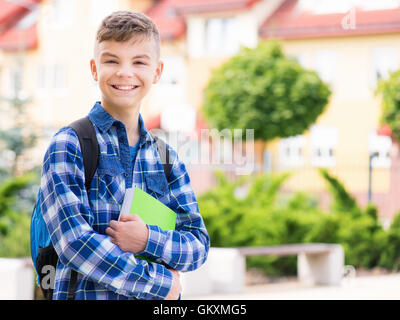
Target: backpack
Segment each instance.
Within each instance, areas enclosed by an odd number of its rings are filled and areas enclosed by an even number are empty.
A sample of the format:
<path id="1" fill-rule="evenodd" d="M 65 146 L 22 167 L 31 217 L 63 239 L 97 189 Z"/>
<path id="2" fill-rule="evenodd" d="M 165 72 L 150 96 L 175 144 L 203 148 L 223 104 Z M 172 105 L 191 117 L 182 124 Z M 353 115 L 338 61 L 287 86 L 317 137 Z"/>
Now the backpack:
<path id="1" fill-rule="evenodd" d="M 50 236 L 43 218 L 40 205 L 41 201 L 41 193 L 39 188 L 37 200 L 32 213 L 30 232 L 31 250 L 31 255 L 33 263 L 37 276 L 37 284 L 41 289 L 46 300 L 52 300 L 56 268 L 58 261 L 58 256 L 50 240 Z M 86 116 L 70 124 L 69 127 L 73 128 L 78 137 L 82 153 L 85 176 L 85 187 L 88 192 L 93 177 L 98 165 L 99 151 L 98 143 L 95 130 L 91 121 Z M 164 141 L 153 135 L 162 162 L 164 173 L 168 181 L 172 166 L 169 162 L 169 151 Z M 67 299 L 74 300 L 77 283 L 77 272 L 71 269 L 71 276 Z"/>

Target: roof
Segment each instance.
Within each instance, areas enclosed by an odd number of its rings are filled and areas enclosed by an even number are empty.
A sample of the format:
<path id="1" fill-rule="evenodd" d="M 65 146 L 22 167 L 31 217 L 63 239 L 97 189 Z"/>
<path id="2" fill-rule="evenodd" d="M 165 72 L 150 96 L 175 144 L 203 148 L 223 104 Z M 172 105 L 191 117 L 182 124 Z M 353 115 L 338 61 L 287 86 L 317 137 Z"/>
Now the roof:
<path id="1" fill-rule="evenodd" d="M 201 13 L 240 10 L 247 9 L 260 0 L 174 0 L 174 4 L 179 12 L 183 14 Z"/>
<path id="2" fill-rule="evenodd" d="M 259 32 L 260 36 L 264 38 L 281 38 L 285 39 L 308 38 L 323 37 L 350 36 L 368 34 L 372 34 L 395 33 L 400 32 L 400 7 L 385 9 L 366 10 L 360 7 L 355 7 L 344 13 L 318 13 L 302 8 L 299 0 L 286 0 L 261 26 Z"/>
<path id="3" fill-rule="evenodd" d="M 1 34 L 0 35 L 0 49 L 7 51 L 27 50 L 37 48 L 38 44 L 37 24 L 36 23 L 26 29 L 20 30 L 16 28 L 11 28 L 7 31 Z"/>
<path id="4" fill-rule="evenodd" d="M 41 0 L 30 0 L 14 1 L 0 0 L 0 49 L 7 51 L 32 49 L 37 47 L 38 42 L 38 38 L 36 30 L 36 23 L 34 20 L 29 23 L 25 23 L 25 26 L 21 25 L 22 20 L 35 10 L 36 6 Z"/>
<path id="5" fill-rule="evenodd" d="M 185 34 L 186 30 L 186 26 L 185 21 L 183 17 L 177 13 L 174 4 L 175 0 L 161 0 L 151 7 L 146 14 L 154 20 L 159 30 L 160 35 L 162 40 L 170 40 L 178 38 Z"/>
<path id="6" fill-rule="evenodd" d="M 154 20 L 158 27 L 162 40 L 170 40 L 179 38 L 185 34 L 186 28 L 185 15 L 189 14 L 193 14 L 217 12 L 243 10 L 248 8 L 260 0 L 159 0 L 145 13 Z"/>

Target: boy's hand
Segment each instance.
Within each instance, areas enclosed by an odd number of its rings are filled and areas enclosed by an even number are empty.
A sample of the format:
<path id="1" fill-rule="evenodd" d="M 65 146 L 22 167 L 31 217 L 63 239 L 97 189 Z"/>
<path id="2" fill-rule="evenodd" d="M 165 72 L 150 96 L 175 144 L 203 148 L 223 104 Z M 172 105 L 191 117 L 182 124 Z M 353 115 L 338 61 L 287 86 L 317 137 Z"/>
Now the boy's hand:
<path id="1" fill-rule="evenodd" d="M 123 251 L 127 252 L 131 252 L 135 254 L 142 251 L 146 248 L 149 232 L 147 225 L 143 221 L 138 215 L 126 214 L 122 214 L 120 217 L 120 221 L 116 221 L 114 220 L 110 221 L 109 226 L 105 231 L 108 236 L 110 236 L 112 242 L 120 247 Z"/>
<path id="2" fill-rule="evenodd" d="M 172 282 L 172 286 L 165 300 L 178 300 L 180 294 L 182 290 L 180 280 L 180 276 L 179 272 L 173 269 L 170 269 L 168 268 L 169 271 L 171 271 L 173 278 Z"/>

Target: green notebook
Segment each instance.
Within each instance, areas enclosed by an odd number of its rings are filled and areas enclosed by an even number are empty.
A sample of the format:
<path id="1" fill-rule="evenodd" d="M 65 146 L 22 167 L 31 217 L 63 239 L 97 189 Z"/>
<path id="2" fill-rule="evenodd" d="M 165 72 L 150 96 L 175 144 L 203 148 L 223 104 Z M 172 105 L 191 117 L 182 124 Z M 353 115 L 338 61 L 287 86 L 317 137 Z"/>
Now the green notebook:
<path id="1" fill-rule="evenodd" d="M 139 188 L 136 187 L 131 189 L 127 189 L 121 211 L 123 213 L 137 214 L 146 224 L 159 226 L 162 230 L 175 230 L 176 218 L 176 213 L 164 204 L 147 193 Z"/>
<path id="2" fill-rule="evenodd" d="M 163 230 L 175 230 L 176 218 L 176 213 L 168 207 L 144 191 L 136 187 L 127 189 L 125 195 L 121 211 L 120 213 L 124 213 L 137 214 L 147 225 L 157 225 Z M 136 258 L 142 259 L 151 262 L 152 260 L 135 254 Z"/>

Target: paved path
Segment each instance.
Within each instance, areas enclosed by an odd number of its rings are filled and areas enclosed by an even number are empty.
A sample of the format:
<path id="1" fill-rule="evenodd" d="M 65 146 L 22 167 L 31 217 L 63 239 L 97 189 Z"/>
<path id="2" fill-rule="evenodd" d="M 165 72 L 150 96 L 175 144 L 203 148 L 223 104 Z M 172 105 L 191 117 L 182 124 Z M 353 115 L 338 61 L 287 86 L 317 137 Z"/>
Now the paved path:
<path id="1" fill-rule="evenodd" d="M 361 276 L 350 279 L 345 279 L 340 286 L 307 286 L 295 281 L 284 283 L 253 286 L 247 286 L 242 294 L 216 294 L 204 296 L 186 297 L 186 300 L 196 299 L 203 300 L 233 300 L 237 299 L 244 300 L 382 300 L 400 300 L 400 273 L 395 274 L 374 276 Z"/>

